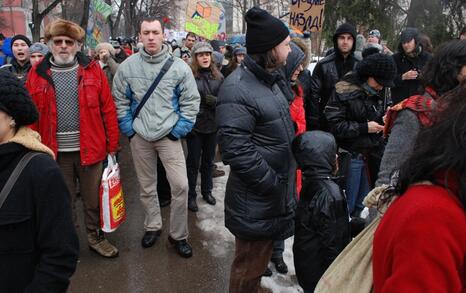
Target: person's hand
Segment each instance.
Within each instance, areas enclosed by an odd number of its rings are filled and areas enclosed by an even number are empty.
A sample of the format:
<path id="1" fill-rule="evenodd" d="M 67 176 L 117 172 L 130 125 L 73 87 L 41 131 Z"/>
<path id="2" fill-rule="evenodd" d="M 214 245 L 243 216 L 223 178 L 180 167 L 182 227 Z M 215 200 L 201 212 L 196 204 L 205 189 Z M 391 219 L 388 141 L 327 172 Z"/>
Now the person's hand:
<path id="1" fill-rule="evenodd" d="M 418 72 L 415 70 L 411 70 L 406 72 L 402 75 L 402 79 L 405 80 L 412 80 L 417 79 L 418 75 Z"/>
<path id="2" fill-rule="evenodd" d="M 369 123 L 368 121 L 368 133 L 378 133 L 383 131 L 384 130 L 384 126 L 381 125 L 374 121 L 370 121 Z"/>
<path id="3" fill-rule="evenodd" d="M 207 105 L 213 107 L 211 106 L 215 106 L 217 101 L 217 97 L 209 94 L 205 96 L 205 100 Z"/>
<path id="4" fill-rule="evenodd" d="M 101 49 L 99 52 L 99 58 L 103 63 L 107 63 L 108 59 L 110 56 L 110 55 L 109 51 L 105 49 Z"/>

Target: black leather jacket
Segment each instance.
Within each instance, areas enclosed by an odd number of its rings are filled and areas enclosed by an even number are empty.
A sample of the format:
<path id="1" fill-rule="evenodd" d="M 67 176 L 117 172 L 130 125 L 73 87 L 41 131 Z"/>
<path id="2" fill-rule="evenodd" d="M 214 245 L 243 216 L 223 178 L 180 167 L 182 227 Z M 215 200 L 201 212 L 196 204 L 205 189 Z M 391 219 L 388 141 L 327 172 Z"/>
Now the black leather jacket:
<path id="1" fill-rule="evenodd" d="M 308 114 L 305 115 L 309 117 L 308 128 L 310 130 L 321 130 L 328 131 L 329 129 L 326 118 L 323 113 L 325 107 L 334 89 L 335 84 L 347 73 L 355 68 L 357 61 L 353 54 L 350 55 L 345 59 L 336 51 L 318 62 L 312 74 L 310 100 L 305 101 L 309 107 Z"/>
<path id="2" fill-rule="evenodd" d="M 290 115 L 288 102 L 277 84 L 278 79 L 283 78 L 278 72 L 272 73 L 267 72 L 258 65 L 248 55 L 240 67 L 227 77 L 220 90 L 216 114 L 218 129 L 218 136 L 223 162 L 230 166 L 231 170 L 226 187 L 225 202 L 225 226 L 238 238 L 246 240 L 285 239 L 291 236 L 294 230 L 294 212 L 296 204 L 295 193 L 295 175 L 296 167 L 291 148 L 291 144 L 294 137 L 294 128 Z"/>

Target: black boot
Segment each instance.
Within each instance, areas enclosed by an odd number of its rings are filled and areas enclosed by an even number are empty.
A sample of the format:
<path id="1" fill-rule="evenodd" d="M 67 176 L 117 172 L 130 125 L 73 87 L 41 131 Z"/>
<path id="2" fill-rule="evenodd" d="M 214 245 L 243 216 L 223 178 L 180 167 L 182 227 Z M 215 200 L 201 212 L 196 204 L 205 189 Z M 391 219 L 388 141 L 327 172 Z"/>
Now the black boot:
<path id="1" fill-rule="evenodd" d="M 188 243 L 186 239 L 180 240 L 175 240 L 169 236 L 168 239 L 171 245 L 172 244 L 174 246 L 176 250 L 179 255 L 185 258 L 190 258 L 192 255 L 192 248 L 190 244 Z"/>
<path id="2" fill-rule="evenodd" d="M 264 277 L 271 277 L 273 273 L 272 272 L 270 268 L 268 266 L 265 271 L 262 275 Z"/>
<path id="3" fill-rule="evenodd" d="M 272 258 L 271 260 L 273 264 L 274 262 L 275 267 L 277 271 L 278 272 L 282 274 L 287 274 L 288 270 L 288 268 L 286 264 L 283 259 L 283 257 L 278 257 L 280 258 Z"/>
<path id="4" fill-rule="evenodd" d="M 207 203 L 211 205 L 215 205 L 216 204 L 216 200 L 212 195 L 210 192 L 209 193 L 203 194 L 203 198 Z"/>
<path id="5" fill-rule="evenodd" d="M 157 231 L 146 231 L 142 239 L 141 244 L 144 248 L 148 248 L 154 245 L 156 241 L 159 237 L 161 235 L 161 231 L 159 230 Z"/>
<path id="6" fill-rule="evenodd" d="M 197 204 L 196 199 L 193 199 L 189 198 L 188 201 L 188 209 L 193 212 L 197 212 L 198 210 L 198 208 Z"/>

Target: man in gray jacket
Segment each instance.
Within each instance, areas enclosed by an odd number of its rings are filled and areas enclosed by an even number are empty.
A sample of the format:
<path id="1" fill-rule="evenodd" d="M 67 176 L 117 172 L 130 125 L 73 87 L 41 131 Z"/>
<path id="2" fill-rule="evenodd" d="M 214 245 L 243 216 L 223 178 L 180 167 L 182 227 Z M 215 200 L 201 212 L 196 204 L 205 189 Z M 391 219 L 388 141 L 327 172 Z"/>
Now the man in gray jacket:
<path id="1" fill-rule="evenodd" d="M 146 18 L 141 21 L 139 37 L 144 46 L 142 50 L 126 59 L 119 67 L 114 78 L 113 90 L 121 132 L 129 137 L 132 155 L 140 187 L 140 198 L 145 214 L 145 233 L 141 244 L 145 248 L 152 247 L 161 234 L 162 220 L 156 190 L 157 158 L 159 157 L 165 168 L 172 193 L 169 239 L 170 243 L 174 245 L 179 255 L 187 258 L 192 256 L 192 249 L 187 240 L 188 235 L 187 216 L 188 182 L 184 155 L 180 139 L 190 132 L 194 124 L 199 109 L 200 99 L 195 80 L 188 65 L 181 60 L 170 55 L 167 45 L 163 44 L 163 31 L 162 22 L 154 18 Z M 169 58 L 173 58 L 173 63 L 141 109 L 138 115 L 134 115 L 137 107 Z"/>

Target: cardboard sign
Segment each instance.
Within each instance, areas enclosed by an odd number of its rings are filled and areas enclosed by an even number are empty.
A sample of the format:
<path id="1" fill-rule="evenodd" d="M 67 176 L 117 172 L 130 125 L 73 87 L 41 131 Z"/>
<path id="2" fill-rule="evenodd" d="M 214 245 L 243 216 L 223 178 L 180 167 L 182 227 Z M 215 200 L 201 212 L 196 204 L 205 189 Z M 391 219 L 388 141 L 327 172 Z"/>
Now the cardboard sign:
<path id="1" fill-rule="evenodd" d="M 220 4 L 215 2 L 205 1 L 190 0 L 188 4 L 186 18 L 186 22 L 185 27 L 186 31 L 195 33 L 197 35 L 209 40 L 215 39 L 220 27 L 222 14 L 224 14 L 223 8 Z"/>
<path id="2" fill-rule="evenodd" d="M 290 27 L 297 29 L 301 32 L 318 32 L 322 31 L 324 20 L 324 14 L 325 0 L 291 0 L 290 7 L 290 17 L 289 21 Z"/>

